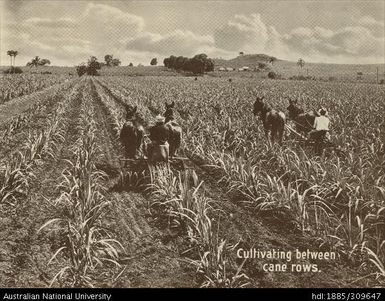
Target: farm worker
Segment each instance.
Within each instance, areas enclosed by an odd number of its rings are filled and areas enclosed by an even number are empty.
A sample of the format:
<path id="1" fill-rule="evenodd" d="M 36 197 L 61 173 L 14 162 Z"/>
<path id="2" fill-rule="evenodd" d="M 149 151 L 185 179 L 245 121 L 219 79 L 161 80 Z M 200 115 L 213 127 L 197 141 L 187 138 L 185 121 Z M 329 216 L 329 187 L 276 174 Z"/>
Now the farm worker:
<path id="1" fill-rule="evenodd" d="M 169 146 L 168 142 L 169 136 L 169 128 L 165 124 L 165 118 L 159 114 L 155 119 L 155 125 L 149 128 L 149 137 L 151 142 L 148 146 L 148 157 L 150 161 L 158 162 L 163 161 L 168 162 L 169 152 Z"/>
<path id="2" fill-rule="evenodd" d="M 140 118 L 138 118 L 137 107 L 132 108 L 126 108 L 126 120 L 120 132 L 120 140 L 124 146 L 125 150 L 125 154 L 126 158 L 139 159 L 142 152 L 142 147 L 143 139 L 145 132 L 143 127 L 140 122 Z"/>
<path id="3" fill-rule="evenodd" d="M 319 140 L 324 134 L 327 139 L 331 138 L 330 137 L 329 132 L 329 127 L 330 121 L 328 117 L 328 113 L 326 109 L 325 108 L 321 108 L 318 112 L 319 116 L 315 117 L 313 128 L 313 130 L 309 132 L 309 139 L 315 140 Z"/>

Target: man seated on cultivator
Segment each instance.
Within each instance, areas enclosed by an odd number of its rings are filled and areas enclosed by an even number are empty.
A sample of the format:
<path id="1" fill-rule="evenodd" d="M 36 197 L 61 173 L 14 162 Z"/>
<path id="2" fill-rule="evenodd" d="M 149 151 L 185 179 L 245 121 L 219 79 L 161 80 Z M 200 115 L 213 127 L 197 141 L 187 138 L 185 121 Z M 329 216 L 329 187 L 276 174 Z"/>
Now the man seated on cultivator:
<path id="1" fill-rule="evenodd" d="M 147 148 L 148 150 L 148 159 L 153 162 L 168 162 L 169 154 L 169 146 L 168 142 L 169 136 L 169 130 L 166 126 L 164 117 L 159 114 L 156 118 L 156 124 L 149 128 L 149 137 L 151 141 Z"/>
<path id="2" fill-rule="evenodd" d="M 314 123 L 313 130 L 309 132 L 309 139 L 316 141 L 320 141 L 324 138 L 328 140 L 330 139 L 329 130 L 330 119 L 327 116 L 327 111 L 325 108 L 321 108 L 318 112 L 319 116 L 315 118 Z"/>

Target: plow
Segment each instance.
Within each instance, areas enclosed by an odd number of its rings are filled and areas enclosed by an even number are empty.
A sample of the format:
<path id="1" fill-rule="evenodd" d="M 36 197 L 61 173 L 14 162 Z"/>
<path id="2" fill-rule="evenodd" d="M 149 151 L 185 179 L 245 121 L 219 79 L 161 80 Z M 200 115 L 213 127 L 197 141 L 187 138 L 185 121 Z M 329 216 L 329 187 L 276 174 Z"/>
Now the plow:
<path id="1" fill-rule="evenodd" d="M 147 185 L 153 183 L 154 177 L 157 177 L 161 174 L 168 174 L 169 172 L 184 173 L 188 172 L 192 169 L 185 163 L 189 158 L 181 157 L 174 157 L 170 158 L 167 162 L 153 162 L 144 156 L 137 158 L 120 158 L 121 166 L 121 172 L 119 177 L 118 184 L 119 189 L 127 190 L 134 189 L 141 189 Z"/>
<path id="2" fill-rule="evenodd" d="M 318 139 L 310 139 L 304 135 L 295 130 L 292 126 L 286 124 L 285 127 L 286 130 L 293 134 L 300 139 L 299 145 L 303 147 L 312 147 L 316 154 L 321 155 L 324 151 L 331 150 L 331 151 L 336 153 L 339 157 L 344 156 L 346 156 L 345 152 L 343 151 L 339 145 L 337 145 L 328 138 L 326 134 L 322 134 Z"/>
<path id="3" fill-rule="evenodd" d="M 164 165 L 169 167 L 174 170 L 181 171 L 185 170 L 186 168 L 185 162 L 189 160 L 188 158 L 184 157 L 173 157 L 169 158 L 168 162 L 154 162 L 150 160 L 145 156 L 138 158 L 123 158 L 119 160 L 124 163 L 125 168 L 137 172 L 141 172 L 152 167 Z"/>

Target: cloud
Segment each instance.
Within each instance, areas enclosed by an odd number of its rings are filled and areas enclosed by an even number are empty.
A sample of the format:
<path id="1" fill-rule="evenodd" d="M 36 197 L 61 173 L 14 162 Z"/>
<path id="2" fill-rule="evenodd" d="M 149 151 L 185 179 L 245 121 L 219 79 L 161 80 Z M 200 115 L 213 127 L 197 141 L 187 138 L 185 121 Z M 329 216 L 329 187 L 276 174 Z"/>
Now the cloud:
<path id="1" fill-rule="evenodd" d="M 7 23 L 2 39 L 2 48 L 7 49 L 16 49 L 20 52 L 16 62 L 23 66 L 35 56 L 49 59 L 55 65 L 60 64 L 73 65 L 85 60 L 92 51 L 92 46 L 90 42 L 76 36 L 72 28 L 63 27 L 63 28 L 57 26 L 53 28 L 46 26 L 35 25 L 42 22 L 45 24 L 55 23 L 55 20 L 47 19 L 42 20 L 36 18 L 23 23 L 18 26 L 12 23 Z M 7 62 L 3 55 L 2 61 Z"/>
<path id="2" fill-rule="evenodd" d="M 377 26 L 382 28 L 383 30 L 385 23 L 384 25 L 384 21 L 379 21 L 370 16 L 363 16 L 358 20 L 358 24 L 362 25 L 363 26 L 369 26 L 367 27 L 373 26 L 373 27 Z"/>
<path id="3" fill-rule="evenodd" d="M 95 38 L 109 38 L 120 39 L 141 32 L 144 27 L 144 21 L 142 17 L 124 12 L 117 8 L 108 5 L 89 3 L 86 8 L 81 20 L 80 25 L 86 28 L 89 28 L 90 35 L 95 35 Z"/>
<path id="4" fill-rule="evenodd" d="M 280 42 L 280 36 L 274 27 L 266 26 L 262 21 L 260 15 L 254 14 L 250 17 L 241 15 L 237 15 L 223 27 L 215 31 L 214 36 L 206 35 L 200 35 L 187 30 L 176 30 L 163 35 L 144 31 L 136 36 L 125 41 L 125 46 L 126 50 L 135 51 L 146 51 L 163 56 L 175 55 L 192 56 L 199 53 L 205 53 L 212 57 L 220 57 L 229 58 L 233 57 L 240 51 L 254 53 L 259 50 L 271 52 L 271 50 L 278 49 L 282 50 Z"/>
<path id="5" fill-rule="evenodd" d="M 5 0 L 6 1 L 0 1 L 5 3 L 0 3 L 0 7 L 2 8 L 3 4 L 7 11 L 14 15 L 17 15 L 20 11 L 24 5 L 25 4 L 23 1 Z"/>
<path id="6" fill-rule="evenodd" d="M 314 29 L 306 28 L 298 28 L 292 31 L 283 37 L 283 41 L 292 52 L 303 54 L 310 58 L 312 56 L 321 56 L 328 57 L 335 61 L 337 57 L 345 56 L 345 60 L 349 60 L 354 63 L 354 58 L 365 58 L 370 57 L 379 59 L 384 56 L 384 39 L 375 37 L 369 29 L 361 26 L 357 26 L 353 27 L 346 27 L 334 32 L 319 27 Z"/>
<path id="7" fill-rule="evenodd" d="M 375 36 L 373 31 L 363 24 L 379 26 L 378 25 L 384 24 L 369 17 L 364 17 L 359 20 L 355 26 L 345 27 L 335 31 L 320 27 L 308 28 L 310 27 L 298 27 L 285 34 L 280 34 L 275 27 L 266 25 L 259 14 L 252 14 L 248 16 L 244 15 L 237 15 L 214 33 L 215 47 L 234 52 L 243 51 L 247 53 L 265 53 L 276 56 L 283 59 L 294 60 L 301 56 L 308 59 L 310 61 L 325 60 L 336 63 L 355 63 L 358 59 L 362 59 L 366 61 L 380 62 L 384 60 L 384 38 Z"/>
<path id="8" fill-rule="evenodd" d="M 36 18 L 30 18 L 26 20 L 24 25 L 28 27 L 28 26 L 41 27 L 39 28 L 44 27 L 51 29 L 62 28 L 67 28 L 76 26 L 76 22 L 73 20 L 69 18 L 52 19 L 46 18 L 38 18 L 34 17 Z"/>
<path id="9" fill-rule="evenodd" d="M 31 17 L 20 22 L 14 21 L 10 21 L 6 24 L 2 40 L 3 47 L 20 49 L 20 53 L 28 53 L 32 56 L 36 55 L 49 58 L 52 62 L 68 60 L 68 63 L 75 64 L 85 60 L 91 55 L 102 56 L 106 53 L 115 53 L 120 52 L 124 45 L 120 42 L 130 36 L 135 36 L 142 32 L 144 27 L 144 21 L 142 17 L 127 13 L 108 5 L 88 3 L 83 12 L 76 19 L 70 18 Z M 26 61 L 30 60 L 27 56 L 20 55 L 18 59 Z"/>
<path id="10" fill-rule="evenodd" d="M 54 51 L 55 49 L 56 48 L 49 45 L 47 45 L 37 41 L 31 41 L 29 44 L 29 45 L 34 46 L 38 49 L 41 50 L 47 50 Z"/>
<path id="11" fill-rule="evenodd" d="M 209 36 L 203 36 L 197 35 L 190 31 L 177 30 L 170 33 L 163 35 L 145 32 L 131 39 L 126 42 L 126 49 L 133 50 L 154 52 L 163 55 L 169 55 L 172 53 L 179 55 L 191 56 L 198 53 L 206 50 L 214 46 L 213 38 Z"/>
<path id="12" fill-rule="evenodd" d="M 185 29 L 176 29 L 163 34 L 147 30 L 144 18 L 106 4 L 94 3 L 86 3 L 76 17 L 73 13 L 70 18 L 56 18 L 43 15 L 30 17 L 21 21 L 15 19 L 2 24 L 3 34 L 1 47 L 19 50 L 18 62 L 30 60 L 35 54 L 54 62 L 65 62 L 72 65 L 86 60 L 91 54 L 103 59 L 105 54 L 110 53 L 121 59 L 123 64 L 134 63 L 148 63 L 152 57 L 157 57 L 159 62 L 166 56 L 175 55 L 192 56 L 199 53 L 205 53 L 212 57 L 232 58 L 242 51 L 246 53 L 265 53 L 282 59 L 295 60 L 302 56 L 306 61 L 322 61 L 332 63 L 379 62 L 384 62 L 384 23 L 369 16 L 363 16 L 354 20 L 350 26 L 332 30 L 324 27 L 298 27 L 286 32 L 280 32 L 273 26 L 265 22 L 260 14 L 236 15 L 225 21 L 224 25 L 204 34 Z M 21 8 L 13 7 L 13 11 Z M 2 53 L 2 59 L 7 57 Z"/>
<path id="13" fill-rule="evenodd" d="M 236 52 L 241 51 L 252 53 L 268 51 L 273 47 L 278 47 L 279 43 L 279 35 L 273 26 L 267 26 L 262 20 L 260 14 L 252 14 L 251 16 L 237 15 L 224 26 L 214 32 L 215 45 L 219 48 Z"/>

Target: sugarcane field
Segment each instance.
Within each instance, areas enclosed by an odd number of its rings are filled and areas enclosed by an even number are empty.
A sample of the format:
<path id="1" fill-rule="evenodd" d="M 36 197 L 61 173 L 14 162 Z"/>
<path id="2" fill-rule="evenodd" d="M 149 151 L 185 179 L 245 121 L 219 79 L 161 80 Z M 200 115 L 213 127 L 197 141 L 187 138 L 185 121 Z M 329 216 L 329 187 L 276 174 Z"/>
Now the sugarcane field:
<path id="1" fill-rule="evenodd" d="M 341 20 L 328 29 L 319 16 L 314 18 L 313 40 L 307 36 L 313 28 L 300 17 L 273 25 L 272 11 L 262 2 L 226 1 L 227 8 L 218 9 L 215 2 L 155 2 L 139 3 L 127 1 L 67 1 L 46 2 L 42 8 L 38 1 L 2 1 L 0 84 L 0 288 L 212 288 L 372 288 L 385 286 L 385 132 L 384 37 L 384 3 L 374 2 L 364 8 L 355 3 L 357 19 Z M 324 13 L 330 8 L 337 19 L 343 8 L 336 2 L 334 11 L 325 3 Z M 212 35 L 200 22 L 219 28 Z M 292 4 L 316 7 L 320 2 L 315 1 L 309 4 Z M 223 14 L 223 20 L 217 21 L 216 9 Z M 277 11 L 289 9 L 282 1 Z M 154 12 L 161 10 L 167 18 L 163 19 Z M 184 23 L 185 27 L 173 30 L 175 24 Z"/>

